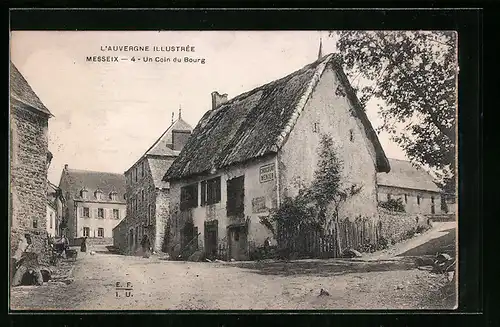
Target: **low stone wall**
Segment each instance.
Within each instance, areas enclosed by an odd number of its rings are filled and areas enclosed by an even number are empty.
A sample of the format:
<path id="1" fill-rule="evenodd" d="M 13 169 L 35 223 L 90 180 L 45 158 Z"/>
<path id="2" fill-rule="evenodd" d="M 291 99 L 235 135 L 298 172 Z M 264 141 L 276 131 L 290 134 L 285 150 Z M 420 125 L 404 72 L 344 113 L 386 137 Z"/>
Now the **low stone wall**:
<path id="1" fill-rule="evenodd" d="M 409 232 L 416 229 L 417 227 L 422 226 L 419 228 L 430 228 L 430 219 L 424 215 L 399 212 L 393 212 L 379 207 L 379 223 L 381 227 L 381 236 L 385 238 L 390 244 L 399 242 L 405 239 L 405 235 Z"/>
<path id="2" fill-rule="evenodd" d="M 89 238 L 91 237 L 87 238 L 87 247 L 94 245 L 113 245 L 113 238 Z M 70 245 L 75 246 L 80 246 L 83 238 L 75 238 L 72 244 Z"/>

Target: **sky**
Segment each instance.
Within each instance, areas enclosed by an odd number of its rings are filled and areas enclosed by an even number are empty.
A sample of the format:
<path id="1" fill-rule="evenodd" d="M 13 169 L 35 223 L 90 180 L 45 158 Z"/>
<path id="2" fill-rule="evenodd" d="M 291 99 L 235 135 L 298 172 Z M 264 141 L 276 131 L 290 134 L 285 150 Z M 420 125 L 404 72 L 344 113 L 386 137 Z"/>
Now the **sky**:
<path id="1" fill-rule="evenodd" d="M 49 180 L 58 186 L 62 169 L 66 163 L 70 168 L 123 173 L 145 152 L 170 125 L 174 112 L 176 120 L 181 107 L 182 118 L 194 127 L 205 112 L 211 108 L 211 92 L 227 93 L 229 99 L 257 87 L 290 74 L 317 59 L 320 39 L 323 45 L 323 54 L 335 53 L 335 40 L 325 31 L 120 31 L 12 31 L 10 41 L 11 59 L 41 100 L 54 116 L 49 121 L 49 149 L 54 156 L 48 173 Z M 406 159 L 404 152 L 383 132 L 378 136 L 388 158 Z M 108 46 L 149 46 L 149 52 L 102 51 Z M 374 128 L 381 124 L 374 101 L 367 104 L 367 114 Z M 163 47 L 176 46 L 189 47 L 194 52 L 152 52 L 152 46 Z M 118 62 L 86 62 L 87 56 L 119 56 Z M 200 62 L 173 62 L 173 58 L 204 59 L 204 65 Z M 155 57 L 170 58 L 171 62 L 155 62 Z M 136 58 L 150 57 L 154 62 L 145 62 Z"/>

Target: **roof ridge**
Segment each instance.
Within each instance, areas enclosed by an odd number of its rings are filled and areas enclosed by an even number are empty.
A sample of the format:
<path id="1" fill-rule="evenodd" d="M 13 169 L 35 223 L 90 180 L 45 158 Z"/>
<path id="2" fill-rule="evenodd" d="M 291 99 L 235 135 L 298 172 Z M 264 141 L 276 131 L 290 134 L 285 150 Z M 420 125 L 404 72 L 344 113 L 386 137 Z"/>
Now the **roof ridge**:
<path id="1" fill-rule="evenodd" d="M 124 172 L 130 171 L 129 170 L 134 166 L 152 150 L 171 129 L 178 121 L 182 119 L 182 118 L 179 117 L 178 119 L 171 123 L 167 129 L 161 134 L 145 152 Z"/>
<path id="2" fill-rule="evenodd" d="M 324 57 L 320 58 L 315 61 L 303 66 L 303 67 L 292 72 L 280 78 L 276 79 L 264 84 L 258 86 L 245 92 L 241 93 L 234 97 L 230 99 L 226 102 L 217 108 L 216 110 L 224 106 L 229 105 L 238 100 L 249 96 L 267 87 L 272 84 L 278 83 L 301 71 L 311 67 L 318 62 L 324 61 L 328 61 L 335 58 L 335 53 L 328 53 L 330 54 L 324 56 Z M 327 60 L 325 59 L 328 57 L 332 57 Z M 213 110 L 208 110 L 209 112 Z"/>
<path id="3" fill-rule="evenodd" d="M 122 176 L 124 175 L 122 173 L 118 173 L 106 171 L 99 171 L 95 170 L 81 169 L 67 168 L 67 171 L 70 172 L 82 172 L 97 173 L 112 174 Z"/>

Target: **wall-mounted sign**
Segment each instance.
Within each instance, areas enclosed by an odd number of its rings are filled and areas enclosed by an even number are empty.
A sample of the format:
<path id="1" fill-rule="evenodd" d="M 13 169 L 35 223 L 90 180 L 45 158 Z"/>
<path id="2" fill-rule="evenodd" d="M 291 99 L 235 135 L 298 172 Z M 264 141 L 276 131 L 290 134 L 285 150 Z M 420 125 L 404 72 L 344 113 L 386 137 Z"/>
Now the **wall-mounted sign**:
<path id="1" fill-rule="evenodd" d="M 271 164 L 265 165 L 260 167 L 260 182 L 262 183 L 271 181 L 275 179 L 275 164 L 273 163 Z"/>
<path id="2" fill-rule="evenodd" d="M 255 213 L 259 213 L 267 211 L 266 205 L 266 201 L 265 197 L 257 197 L 252 199 L 252 212 Z"/>

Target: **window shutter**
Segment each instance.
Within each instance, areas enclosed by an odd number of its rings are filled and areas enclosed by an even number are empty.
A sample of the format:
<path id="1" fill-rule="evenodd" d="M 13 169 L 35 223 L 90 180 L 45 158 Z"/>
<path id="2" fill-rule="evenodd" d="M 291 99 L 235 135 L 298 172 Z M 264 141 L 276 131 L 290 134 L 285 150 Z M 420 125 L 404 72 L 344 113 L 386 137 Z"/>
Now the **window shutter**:
<path id="1" fill-rule="evenodd" d="M 78 215 L 79 217 L 83 217 L 83 207 L 78 207 Z"/>
<path id="2" fill-rule="evenodd" d="M 202 181 L 201 184 L 201 206 L 204 206 L 206 204 L 207 200 L 207 183 L 206 181 Z"/>
<path id="3" fill-rule="evenodd" d="M 93 212 L 92 215 L 93 218 L 98 218 L 98 210 L 97 208 L 93 208 L 92 211 Z"/>
<path id="4" fill-rule="evenodd" d="M 221 178 L 219 177 L 216 181 L 215 189 L 216 195 L 215 193 L 216 199 L 216 203 L 219 203 L 221 200 Z"/>

